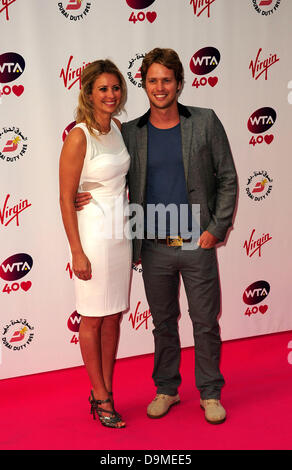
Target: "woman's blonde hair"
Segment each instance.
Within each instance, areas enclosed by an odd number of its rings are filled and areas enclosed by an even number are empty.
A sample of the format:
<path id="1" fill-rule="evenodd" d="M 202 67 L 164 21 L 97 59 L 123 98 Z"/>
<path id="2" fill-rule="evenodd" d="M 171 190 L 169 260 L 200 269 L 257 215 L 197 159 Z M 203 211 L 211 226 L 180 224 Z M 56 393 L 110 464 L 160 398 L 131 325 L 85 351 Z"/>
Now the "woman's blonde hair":
<path id="1" fill-rule="evenodd" d="M 76 123 L 84 122 L 89 130 L 90 134 L 94 135 L 93 128 L 97 128 L 101 132 L 100 124 L 95 120 L 94 113 L 94 107 L 90 98 L 95 80 L 103 73 L 114 74 L 118 78 L 121 89 L 121 101 L 115 113 L 116 114 L 123 110 L 127 97 L 127 88 L 125 80 L 122 74 L 115 64 L 107 59 L 105 60 L 97 60 L 91 63 L 82 71 L 81 78 L 81 88 L 78 100 L 78 105 L 75 116 Z"/>

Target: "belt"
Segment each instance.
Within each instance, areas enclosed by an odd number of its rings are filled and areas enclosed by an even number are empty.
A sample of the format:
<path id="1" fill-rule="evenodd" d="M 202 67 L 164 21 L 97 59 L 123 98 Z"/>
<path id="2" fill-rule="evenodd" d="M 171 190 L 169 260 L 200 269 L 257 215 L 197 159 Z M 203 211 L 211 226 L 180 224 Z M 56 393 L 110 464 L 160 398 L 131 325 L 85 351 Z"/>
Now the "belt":
<path id="1" fill-rule="evenodd" d="M 168 236 L 164 239 L 156 238 L 147 240 L 152 241 L 156 243 L 164 244 L 168 246 L 181 246 L 185 243 L 190 243 L 192 240 L 192 238 L 187 239 L 183 239 L 183 238 L 179 236 L 176 236 L 172 237 Z"/>

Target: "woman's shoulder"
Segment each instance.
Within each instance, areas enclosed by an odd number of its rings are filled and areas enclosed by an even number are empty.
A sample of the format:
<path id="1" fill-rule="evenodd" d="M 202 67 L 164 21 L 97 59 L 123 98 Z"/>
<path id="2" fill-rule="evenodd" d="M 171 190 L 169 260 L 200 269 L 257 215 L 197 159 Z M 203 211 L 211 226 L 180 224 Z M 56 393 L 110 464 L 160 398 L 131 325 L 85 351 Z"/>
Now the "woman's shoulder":
<path id="1" fill-rule="evenodd" d="M 86 125 L 79 125 L 84 123 L 82 123 L 76 125 L 71 129 L 66 138 L 65 141 L 68 144 L 81 145 L 85 143 L 86 141 Z"/>
<path id="2" fill-rule="evenodd" d="M 121 122 L 116 118 L 112 118 L 113 122 L 117 125 L 118 128 L 121 132 Z"/>

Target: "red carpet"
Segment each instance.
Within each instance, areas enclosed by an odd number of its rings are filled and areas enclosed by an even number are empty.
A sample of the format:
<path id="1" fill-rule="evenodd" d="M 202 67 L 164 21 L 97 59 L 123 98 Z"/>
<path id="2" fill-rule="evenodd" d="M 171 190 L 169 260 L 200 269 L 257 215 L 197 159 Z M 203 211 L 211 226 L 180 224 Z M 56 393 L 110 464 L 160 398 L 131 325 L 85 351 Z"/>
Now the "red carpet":
<path id="1" fill-rule="evenodd" d="M 288 344 L 292 339 L 292 331 L 259 337 L 223 343 L 221 368 L 226 380 L 222 395 L 222 402 L 228 413 L 226 422 L 216 426 L 208 424 L 199 405 L 199 395 L 194 385 L 193 371 L 194 363 L 193 348 L 187 348 L 182 351 L 181 371 L 183 380 L 180 388 L 181 404 L 173 408 L 168 415 L 158 420 L 152 420 L 146 417 L 146 406 L 155 394 L 151 376 L 153 355 L 134 358 L 118 360 L 115 371 L 115 405 L 127 423 L 127 427 L 121 430 L 107 429 L 92 419 L 89 413 L 88 395 L 90 387 L 85 369 L 81 367 L 0 381 L 1 405 L 0 449 L 10 450 L 35 449 L 45 450 L 100 449 L 132 450 L 136 449 L 157 450 L 218 450 L 288 450 L 292 449 L 292 394 L 292 365 L 288 360 Z"/>

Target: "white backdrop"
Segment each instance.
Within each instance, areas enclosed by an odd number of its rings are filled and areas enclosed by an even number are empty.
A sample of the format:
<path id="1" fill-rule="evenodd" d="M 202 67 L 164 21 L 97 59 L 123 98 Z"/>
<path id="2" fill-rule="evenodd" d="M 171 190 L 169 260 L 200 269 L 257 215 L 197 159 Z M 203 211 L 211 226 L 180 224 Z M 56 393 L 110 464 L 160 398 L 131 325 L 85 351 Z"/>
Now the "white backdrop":
<path id="1" fill-rule="evenodd" d="M 0 0 L 0 164 L 1 180 L 0 203 L 0 342 L 1 354 L 0 377 L 4 378 L 69 367 L 82 364 L 78 341 L 78 318 L 75 314 L 74 296 L 67 245 L 59 211 L 58 164 L 64 130 L 73 122 L 79 89 L 81 69 L 98 58 L 111 58 L 125 75 L 128 87 L 127 113 L 119 117 L 124 122 L 144 113 L 148 107 L 146 95 L 141 86 L 139 71 L 143 55 L 154 47 L 172 47 L 179 53 L 185 69 L 185 84 L 180 99 L 181 103 L 213 108 L 223 123 L 231 144 L 239 179 L 239 196 L 234 227 L 230 232 L 226 244 L 217 248 L 222 292 L 221 334 L 223 340 L 248 337 L 292 329 L 292 318 L 290 312 L 290 284 L 291 262 L 288 241 L 291 230 L 291 206 L 288 192 L 292 173 L 290 144 L 292 107 L 288 98 L 292 77 L 290 48 L 292 37 L 290 22 L 292 14 L 292 2 L 287 0 L 93 0 L 89 2 L 76 0 Z M 153 352 L 152 322 L 142 283 L 141 268 L 138 264 L 133 270 L 130 308 L 123 316 L 118 353 L 119 358 Z M 182 347 L 194 344 L 184 291 L 182 285 L 180 329 Z"/>

